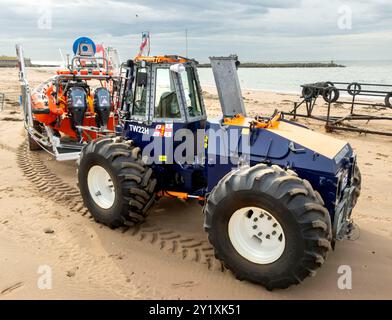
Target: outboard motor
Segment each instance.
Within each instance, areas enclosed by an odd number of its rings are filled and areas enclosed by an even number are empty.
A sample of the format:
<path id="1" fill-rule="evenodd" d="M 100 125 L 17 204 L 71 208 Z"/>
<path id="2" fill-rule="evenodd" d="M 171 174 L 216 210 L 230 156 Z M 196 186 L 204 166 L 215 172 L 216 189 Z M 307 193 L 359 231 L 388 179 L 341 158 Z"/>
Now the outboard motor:
<path id="1" fill-rule="evenodd" d="M 111 96 L 109 91 L 105 88 L 101 87 L 102 88 L 97 88 L 94 93 L 94 110 L 96 114 L 96 123 L 98 127 L 106 129 L 108 122 L 110 114 L 111 108 Z"/>
<path id="2" fill-rule="evenodd" d="M 82 130 L 77 128 L 77 126 L 82 126 L 85 113 L 87 109 L 87 98 L 86 91 L 82 87 L 74 86 L 69 89 L 67 93 L 67 107 L 71 117 L 73 129 L 77 132 L 78 138 L 81 139 L 82 135 Z"/>

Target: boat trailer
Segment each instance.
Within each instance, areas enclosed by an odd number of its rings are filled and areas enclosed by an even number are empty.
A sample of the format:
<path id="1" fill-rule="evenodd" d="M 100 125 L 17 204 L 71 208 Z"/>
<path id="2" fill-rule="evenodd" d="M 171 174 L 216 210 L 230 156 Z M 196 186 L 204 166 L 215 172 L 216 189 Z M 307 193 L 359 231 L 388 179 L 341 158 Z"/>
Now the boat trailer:
<path id="1" fill-rule="evenodd" d="M 392 120 L 392 116 L 382 115 L 376 115 L 373 113 L 383 110 L 392 110 L 392 85 L 382 84 L 335 82 L 322 82 L 302 85 L 302 102 L 294 102 L 294 108 L 289 112 L 284 112 L 285 115 L 290 115 L 295 119 L 299 117 L 309 118 L 325 122 L 326 131 L 329 132 L 336 130 L 342 130 L 362 133 L 392 136 L 392 132 L 388 131 L 380 131 L 367 129 L 362 126 L 356 126 L 352 124 L 348 124 L 347 121 L 364 121 L 366 125 L 373 120 Z M 349 113 L 344 116 L 336 116 L 332 115 L 332 110 L 333 104 L 345 105 L 349 105 Z M 317 101 L 321 96 L 327 105 L 327 115 L 314 115 L 314 111 Z M 365 106 L 370 108 L 373 114 L 362 114 L 358 112 L 358 108 Z M 306 113 L 298 113 L 299 108 L 305 105 Z M 342 99 L 343 93 L 351 99 Z M 373 101 L 364 101 L 362 98 L 373 99 Z"/>
<path id="2" fill-rule="evenodd" d="M 54 129 L 51 125 L 41 124 L 42 130 L 37 130 L 35 117 L 38 115 L 45 115 L 50 114 L 51 110 L 46 101 L 44 104 L 47 108 L 37 109 L 33 109 L 33 97 L 37 89 L 33 90 L 30 87 L 26 75 L 25 61 L 22 46 L 17 44 L 16 51 L 18 59 L 19 79 L 21 89 L 20 104 L 23 110 L 24 120 L 24 125 L 29 137 L 41 148 L 54 156 L 59 161 L 77 160 L 84 145 L 82 134 L 86 136 L 91 140 L 91 135 L 98 137 L 114 134 L 114 131 L 109 129 L 106 125 L 94 126 L 90 124 L 85 124 L 84 117 L 76 124 L 74 124 L 74 128 L 80 135 L 76 141 L 62 137 L 60 133 Z M 112 87 L 114 87 L 117 76 L 117 71 L 118 63 L 113 63 L 114 59 L 110 56 L 108 58 L 95 56 L 95 52 L 82 53 L 82 45 L 85 38 L 81 38 L 76 41 L 75 55 L 65 70 L 58 70 L 57 75 L 40 85 L 41 88 L 48 87 L 52 84 L 57 88 L 63 86 L 67 89 L 72 81 L 79 81 L 79 86 L 81 86 L 83 81 L 95 80 L 100 82 L 101 86 L 106 82 L 113 81 Z M 112 48 L 111 53 L 115 56 L 118 53 Z M 59 105 L 58 97 L 55 104 Z M 72 112 L 68 110 L 67 115 Z M 99 98 L 94 97 L 94 101 Z"/>

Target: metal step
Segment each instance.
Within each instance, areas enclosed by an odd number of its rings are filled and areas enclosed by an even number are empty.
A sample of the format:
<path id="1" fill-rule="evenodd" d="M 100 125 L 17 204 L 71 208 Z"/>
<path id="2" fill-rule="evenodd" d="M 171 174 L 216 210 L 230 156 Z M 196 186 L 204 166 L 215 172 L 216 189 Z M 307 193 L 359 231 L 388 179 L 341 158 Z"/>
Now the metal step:
<path id="1" fill-rule="evenodd" d="M 56 154 L 56 160 L 59 161 L 66 161 L 75 160 L 79 159 L 80 155 L 81 149 L 77 149 L 63 148 L 59 147 L 55 149 L 57 150 Z"/>

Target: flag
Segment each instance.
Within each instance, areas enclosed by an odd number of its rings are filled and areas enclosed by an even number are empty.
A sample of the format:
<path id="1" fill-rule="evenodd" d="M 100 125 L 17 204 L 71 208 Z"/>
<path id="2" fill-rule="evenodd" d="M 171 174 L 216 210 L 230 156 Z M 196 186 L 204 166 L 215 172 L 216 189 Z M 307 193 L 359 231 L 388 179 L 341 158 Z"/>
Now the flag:
<path id="1" fill-rule="evenodd" d="M 142 35 L 142 43 L 141 43 L 139 52 L 138 56 L 149 56 L 150 52 L 150 37 L 149 32 L 143 32 Z"/>

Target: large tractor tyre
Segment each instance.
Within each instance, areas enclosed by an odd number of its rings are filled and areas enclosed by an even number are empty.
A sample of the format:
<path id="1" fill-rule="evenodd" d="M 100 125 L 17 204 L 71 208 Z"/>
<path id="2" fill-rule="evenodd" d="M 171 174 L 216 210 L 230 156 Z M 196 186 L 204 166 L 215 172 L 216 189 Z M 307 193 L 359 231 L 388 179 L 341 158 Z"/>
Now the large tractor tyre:
<path id="1" fill-rule="evenodd" d="M 359 196 L 360 198 L 361 190 L 362 178 L 360 170 L 358 166 L 359 165 L 355 165 L 353 176 L 353 185 L 355 188 L 353 200 L 353 207 L 355 207 L 357 203 Z"/>
<path id="2" fill-rule="evenodd" d="M 306 277 L 314 275 L 316 270 L 323 264 L 331 248 L 331 222 L 329 214 L 319 194 L 315 192 L 309 182 L 301 179 L 293 171 L 286 171 L 277 166 L 270 167 L 263 164 L 249 168 L 243 168 L 226 175 L 211 192 L 205 207 L 205 226 L 209 239 L 215 250 L 215 256 L 225 264 L 239 280 L 245 280 L 265 286 L 269 290 L 278 288 L 283 289 L 295 284 L 301 283 Z"/>
<path id="3" fill-rule="evenodd" d="M 157 182 L 153 175 L 153 171 L 142 161 L 140 148 L 132 146 L 132 142 L 124 142 L 117 138 L 104 138 L 90 142 L 87 146 L 83 148 L 79 161 L 78 172 L 78 178 L 79 186 L 85 205 L 97 222 L 103 223 L 111 228 L 116 228 L 124 225 L 128 225 L 132 226 L 143 221 L 147 215 L 148 211 L 155 201 L 154 196 L 155 187 Z"/>
<path id="4" fill-rule="evenodd" d="M 28 131 L 27 133 L 27 137 L 28 147 L 30 151 L 38 151 L 42 150 L 42 147 L 33 139 L 29 133 Z M 33 125 L 34 129 L 41 133 L 42 131 L 42 129 L 38 121 L 34 120 Z"/>

